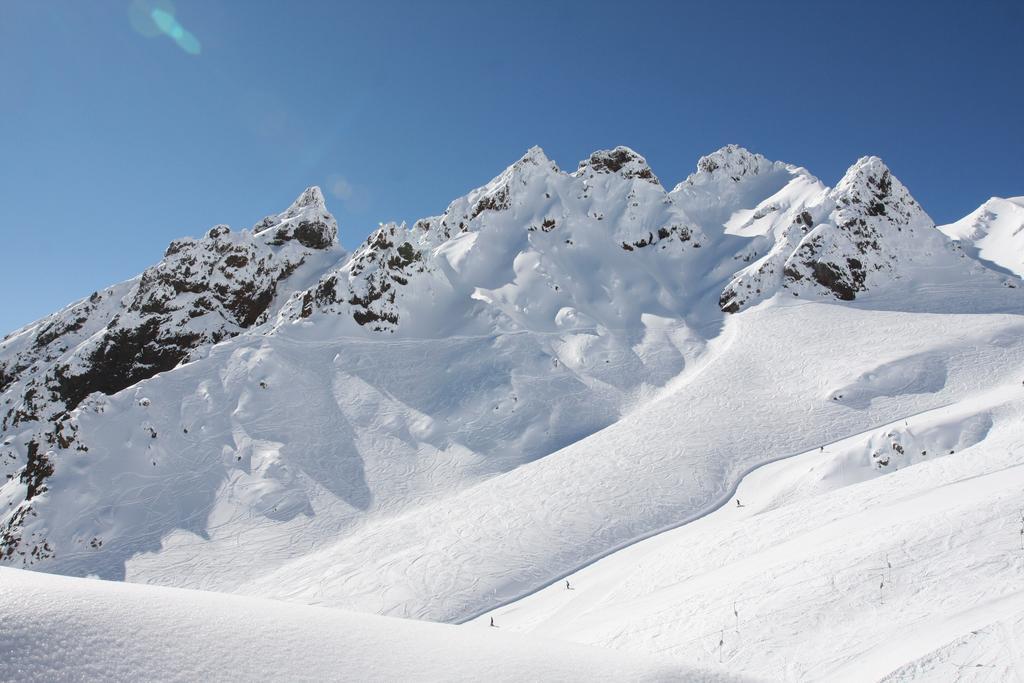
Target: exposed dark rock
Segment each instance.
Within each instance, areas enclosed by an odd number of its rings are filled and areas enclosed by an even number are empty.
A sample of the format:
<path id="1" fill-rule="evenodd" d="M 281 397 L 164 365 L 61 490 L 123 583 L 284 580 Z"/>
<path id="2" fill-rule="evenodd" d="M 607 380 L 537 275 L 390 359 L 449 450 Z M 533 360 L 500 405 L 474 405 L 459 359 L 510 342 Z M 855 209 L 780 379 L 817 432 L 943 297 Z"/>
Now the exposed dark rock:
<path id="1" fill-rule="evenodd" d="M 647 164 L 644 158 L 628 148 L 619 146 L 612 150 L 602 150 L 594 152 L 588 159 L 580 163 L 579 168 L 582 172 L 588 169 L 597 174 L 619 173 L 623 178 L 638 178 L 657 185 L 659 181 Z"/>
<path id="2" fill-rule="evenodd" d="M 225 225 L 219 225 L 212 228 L 208 231 L 207 236 L 209 239 L 216 240 L 230 233 L 230 228 Z M 167 249 L 171 249 L 170 245 Z M 171 246 L 174 246 L 174 241 Z"/>
<path id="3" fill-rule="evenodd" d="M 114 329 L 109 332 L 87 359 L 87 369 L 82 374 L 72 375 L 67 365 L 57 367 L 54 371 L 57 391 L 68 411 L 78 406 L 85 397 L 96 391 L 112 394 L 160 372 L 170 370 L 181 362 L 199 338 L 198 334 L 170 335 L 161 336 L 161 319 L 152 317 L 135 329 Z"/>
<path id="4" fill-rule="evenodd" d="M 740 308 L 740 303 L 737 297 L 730 292 L 726 291 L 720 296 L 719 303 L 720 310 L 721 310 L 725 313 L 731 314 L 739 312 Z"/>
<path id="5" fill-rule="evenodd" d="M 474 219 L 485 211 L 500 211 L 508 209 L 510 206 L 509 192 L 507 187 L 503 187 L 495 193 L 485 197 L 478 201 L 473 211 L 469 217 L 470 220 Z"/>
<path id="6" fill-rule="evenodd" d="M 232 254 L 225 257 L 224 262 L 225 266 L 232 268 L 240 268 L 245 266 L 250 262 L 247 256 L 239 254 Z"/>
<path id="7" fill-rule="evenodd" d="M 330 246 L 333 242 L 335 237 L 332 232 L 326 224 L 321 222 L 316 222 L 302 221 L 295 229 L 293 234 L 296 240 L 304 246 L 314 249 L 324 249 Z"/>
<path id="8" fill-rule="evenodd" d="M 806 265 L 812 267 L 812 275 L 815 281 L 833 292 L 839 299 L 849 301 L 855 299 L 855 291 L 853 287 L 844 280 L 843 273 L 841 269 L 830 263 L 817 261 Z"/>
<path id="9" fill-rule="evenodd" d="M 54 468 L 46 454 L 40 452 L 39 444 L 34 440 L 27 443 L 27 461 L 19 478 L 21 482 L 27 485 L 26 501 L 29 501 L 47 490 L 44 483 L 54 472 Z"/>

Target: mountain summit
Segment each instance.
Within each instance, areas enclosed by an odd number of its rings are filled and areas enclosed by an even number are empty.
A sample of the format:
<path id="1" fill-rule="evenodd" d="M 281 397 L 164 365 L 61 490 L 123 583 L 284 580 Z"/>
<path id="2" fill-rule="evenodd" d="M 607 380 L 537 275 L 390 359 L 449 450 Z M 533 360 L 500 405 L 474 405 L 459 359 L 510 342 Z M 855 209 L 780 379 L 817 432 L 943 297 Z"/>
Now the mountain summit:
<path id="1" fill-rule="evenodd" d="M 831 190 L 806 170 L 729 145 L 699 160 L 696 172 L 668 192 L 642 156 L 625 146 L 594 152 L 567 174 L 535 147 L 493 179 L 411 225 L 382 224 L 349 253 L 338 243 L 338 227 L 318 187 L 307 188 L 288 208 L 241 232 L 215 225 L 203 237 L 174 240 L 160 261 L 131 280 L 112 286 L 5 337 L 0 344 L 0 554 L 3 563 L 57 572 L 243 591 L 295 563 L 374 552 L 388 558 L 403 526 L 433 504 L 466 496 L 516 470 L 541 490 L 571 470 L 548 470 L 553 454 L 572 454 L 603 473 L 616 506 L 646 492 L 665 503 L 599 528 L 577 519 L 581 544 L 567 556 L 551 544 L 540 573 L 507 557 L 510 580 L 470 582 L 452 576 L 453 599 L 443 607 L 399 590 L 382 610 L 455 619 L 477 608 L 485 592 L 508 589 L 657 527 L 717 494 L 731 471 L 715 459 L 693 470 L 671 466 L 671 457 L 634 472 L 643 459 L 625 451 L 587 450 L 588 440 L 628 417 L 644 415 L 653 398 L 758 319 L 795 301 L 891 310 L 897 304 L 932 313 L 1020 310 L 1019 277 L 972 258 L 970 249 L 944 235 L 887 167 L 876 157 L 861 158 Z M 363 578 L 353 578 L 333 600 L 355 602 Z M 682 413 L 642 428 L 654 430 L 689 424 Z M 320 570 L 300 570 L 305 586 L 319 585 Z M 557 520 L 528 529 L 542 536 Z M 501 521 L 481 509 L 480 524 Z"/>

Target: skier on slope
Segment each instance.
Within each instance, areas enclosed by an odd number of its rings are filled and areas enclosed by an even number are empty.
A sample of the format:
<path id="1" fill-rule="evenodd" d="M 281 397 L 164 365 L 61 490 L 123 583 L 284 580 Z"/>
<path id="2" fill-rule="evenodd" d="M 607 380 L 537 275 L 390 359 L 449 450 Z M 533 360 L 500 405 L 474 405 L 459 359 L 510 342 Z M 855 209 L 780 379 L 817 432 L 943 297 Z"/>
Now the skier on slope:
<path id="1" fill-rule="evenodd" d="M 495 627 L 494 618 L 492 617 L 494 616 L 490 617 L 490 627 Z"/>
<path id="2" fill-rule="evenodd" d="M 741 503 L 739 499 L 737 497 L 736 502 L 737 508 L 741 508 L 744 507 Z"/>
<path id="3" fill-rule="evenodd" d="M 571 590 L 570 584 L 569 580 L 566 580 L 566 590 Z"/>

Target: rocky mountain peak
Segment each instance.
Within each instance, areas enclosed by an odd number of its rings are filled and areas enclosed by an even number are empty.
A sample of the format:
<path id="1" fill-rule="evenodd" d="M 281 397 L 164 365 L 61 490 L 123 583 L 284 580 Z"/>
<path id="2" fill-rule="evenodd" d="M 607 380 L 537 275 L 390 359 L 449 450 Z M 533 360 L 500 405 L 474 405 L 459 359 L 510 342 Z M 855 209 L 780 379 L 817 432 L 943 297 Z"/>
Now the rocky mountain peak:
<path id="1" fill-rule="evenodd" d="M 326 205 L 323 193 L 319 186 L 312 186 L 305 189 L 286 211 L 285 214 L 291 216 L 295 216 L 307 209 L 311 208 L 321 211 L 326 211 Z"/>
<path id="2" fill-rule="evenodd" d="M 762 155 L 750 151 L 736 144 L 729 144 L 712 153 L 702 157 L 698 161 L 696 171 L 689 176 L 681 185 L 691 186 L 702 185 L 709 182 L 722 181 L 737 183 L 745 179 L 762 174 L 781 164 L 781 162 L 772 162 Z"/>
<path id="3" fill-rule="evenodd" d="M 599 150 L 592 153 L 589 158 L 580 162 L 575 175 L 579 177 L 593 177 L 597 175 L 615 173 L 627 179 L 637 178 L 658 185 L 659 181 L 647 163 L 646 159 L 628 147 L 618 146 L 611 150 Z"/>
<path id="4" fill-rule="evenodd" d="M 540 146 L 534 145 L 528 149 L 524 155 L 513 165 L 513 167 L 534 166 L 551 166 L 555 164 L 549 158 Z"/>
<path id="5" fill-rule="evenodd" d="M 851 221 L 872 219 L 878 228 L 889 228 L 900 231 L 905 227 L 924 227 L 932 225 L 931 220 L 901 182 L 893 176 L 890 170 L 879 157 L 867 156 L 860 159 L 851 166 L 830 194 L 838 209 L 840 223 L 845 224 Z"/>
<path id="6" fill-rule="evenodd" d="M 274 216 L 268 216 L 253 227 L 253 235 L 270 235 L 269 245 L 278 246 L 293 239 L 306 247 L 314 249 L 326 249 L 337 245 L 338 229 L 336 220 L 327 209 L 323 194 L 319 186 L 312 186 L 303 191 L 295 201 L 283 212 Z"/>
<path id="7" fill-rule="evenodd" d="M 851 302 L 861 293 L 899 279 L 904 271 L 927 261 L 932 263 L 947 262 L 953 259 L 949 245 L 905 187 L 877 156 L 862 157 L 851 166 L 820 207 L 800 214 L 789 228 L 780 235 L 767 256 L 740 272 L 724 290 L 720 301 L 723 311 L 736 312 L 749 302 L 769 297 L 781 288 L 790 290 L 797 296 L 823 296 Z"/>

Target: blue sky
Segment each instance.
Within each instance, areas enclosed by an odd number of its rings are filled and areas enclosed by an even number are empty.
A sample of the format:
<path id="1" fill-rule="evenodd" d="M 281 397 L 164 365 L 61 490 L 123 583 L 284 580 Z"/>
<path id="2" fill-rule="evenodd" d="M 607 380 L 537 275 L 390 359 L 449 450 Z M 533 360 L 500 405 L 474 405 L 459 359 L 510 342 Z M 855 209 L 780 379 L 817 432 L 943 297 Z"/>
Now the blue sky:
<path id="1" fill-rule="evenodd" d="M 1023 2 L 580 2 L 342 2 L 107 0 L 0 0 L 0 254 L 0 330 L 8 331 L 108 284 L 130 277 L 159 259 L 171 238 L 200 234 L 217 222 L 242 228 L 283 209 L 309 184 L 323 185 L 347 247 L 356 246 L 380 220 L 410 220 L 441 212 L 450 200 L 490 179 L 535 143 L 567 170 L 593 150 L 625 143 L 644 154 L 667 187 L 687 176 L 699 156 L 730 142 L 806 167 L 831 185 L 858 156 L 882 156 L 938 222 L 964 215 L 990 196 L 1024 195 Z"/>

